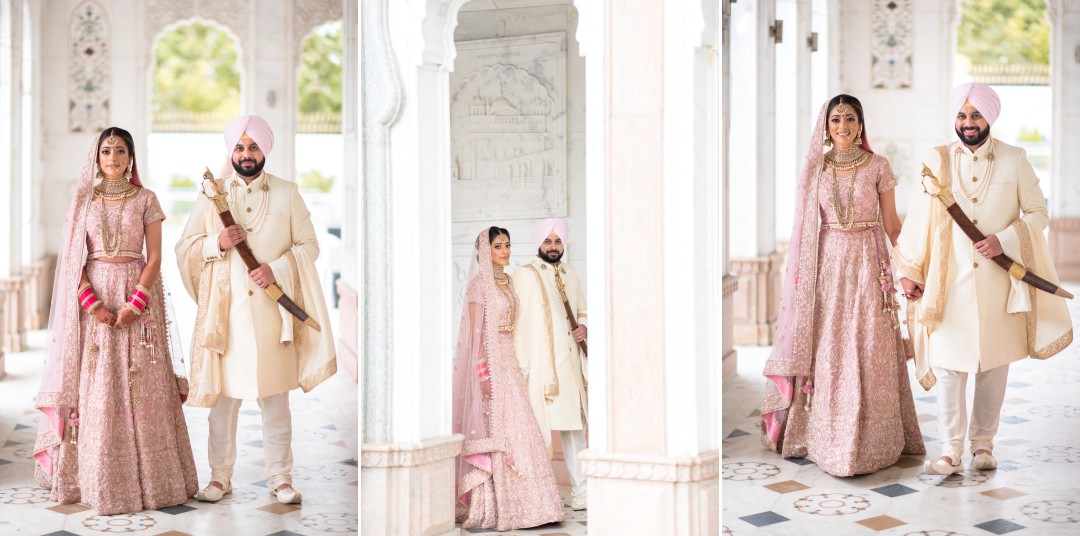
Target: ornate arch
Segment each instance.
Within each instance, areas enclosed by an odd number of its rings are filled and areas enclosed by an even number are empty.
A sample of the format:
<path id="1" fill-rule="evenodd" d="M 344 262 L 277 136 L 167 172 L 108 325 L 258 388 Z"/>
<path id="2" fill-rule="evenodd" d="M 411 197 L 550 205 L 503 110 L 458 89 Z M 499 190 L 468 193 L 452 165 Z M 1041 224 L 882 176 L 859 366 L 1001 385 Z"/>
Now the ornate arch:
<path id="1" fill-rule="evenodd" d="M 236 37 L 242 53 L 247 48 L 241 45 L 248 43 L 251 35 L 250 23 L 252 15 L 248 0 L 148 0 L 144 13 L 145 43 L 153 44 L 159 34 L 180 21 L 189 21 L 195 19 L 202 19 L 213 22 L 228 29 L 228 32 Z"/>
<path id="2" fill-rule="evenodd" d="M 300 51 L 303 43 L 311 32 L 316 28 L 330 22 L 343 21 L 343 6 L 341 0 L 307 0 L 299 2 L 295 5 L 295 16 L 293 27 L 295 38 L 293 45 L 294 68 L 299 66 Z"/>

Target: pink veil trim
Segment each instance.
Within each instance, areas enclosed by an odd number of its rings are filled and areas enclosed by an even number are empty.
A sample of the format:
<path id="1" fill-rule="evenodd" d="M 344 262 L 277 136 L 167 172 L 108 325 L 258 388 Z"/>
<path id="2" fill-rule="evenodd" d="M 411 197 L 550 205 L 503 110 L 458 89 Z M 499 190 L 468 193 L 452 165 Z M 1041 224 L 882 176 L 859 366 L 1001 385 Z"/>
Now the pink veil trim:
<path id="1" fill-rule="evenodd" d="M 489 240 L 489 229 L 485 228 L 477 235 L 467 281 L 465 298 L 462 308 L 460 328 L 455 351 L 452 419 L 453 432 L 465 435 L 462 453 L 456 458 L 456 496 L 461 504 L 468 505 L 470 492 L 491 478 L 494 452 L 503 451 L 502 442 L 494 438 L 494 423 L 499 421 L 499 404 L 495 401 L 498 394 L 493 375 L 487 380 L 492 383 L 490 401 L 483 395 L 481 383 L 477 373 L 477 365 L 499 360 L 493 354 L 498 351 L 497 338 L 497 321 L 494 317 L 497 290 L 494 281 Z"/>

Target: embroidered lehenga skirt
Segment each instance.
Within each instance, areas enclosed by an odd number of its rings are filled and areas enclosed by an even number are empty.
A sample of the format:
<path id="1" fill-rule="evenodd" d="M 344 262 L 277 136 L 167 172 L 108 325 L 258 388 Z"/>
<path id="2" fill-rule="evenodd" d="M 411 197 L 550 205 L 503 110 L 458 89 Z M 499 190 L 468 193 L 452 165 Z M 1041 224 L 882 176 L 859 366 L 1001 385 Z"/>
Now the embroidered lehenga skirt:
<path id="1" fill-rule="evenodd" d="M 185 503 L 198 489 L 195 466 L 180 398 L 180 390 L 169 353 L 161 282 L 154 285 L 150 302 L 142 316 L 127 328 L 117 329 L 102 325 L 85 312 L 81 314 L 83 340 L 79 400 L 79 414 L 75 450 L 78 463 L 59 463 L 54 477 L 61 485 L 53 487 L 55 496 L 60 489 L 63 496 L 53 498 L 62 503 L 83 502 L 103 514 L 131 513 Z M 137 283 L 145 264 L 142 260 L 114 263 L 90 260 L 85 267 L 97 297 L 112 311 L 120 311 Z"/>

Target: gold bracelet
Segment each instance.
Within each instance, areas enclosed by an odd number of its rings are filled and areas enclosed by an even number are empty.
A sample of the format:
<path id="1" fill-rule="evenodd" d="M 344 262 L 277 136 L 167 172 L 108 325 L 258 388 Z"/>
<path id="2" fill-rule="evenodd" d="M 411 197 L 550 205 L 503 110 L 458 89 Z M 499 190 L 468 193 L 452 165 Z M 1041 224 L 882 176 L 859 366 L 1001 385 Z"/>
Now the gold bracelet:
<path id="1" fill-rule="evenodd" d="M 87 309 L 87 313 L 92 315 L 95 311 L 103 305 L 101 301 L 98 301 L 93 304 Z"/>
<path id="2" fill-rule="evenodd" d="M 134 288 L 144 293 L 147 297 L 151 297 L 151 293 L 149 289 L 140 284 L 136 284 Z"/>
<path id="3" fill-rule="evenodd" d="M 132 311 L 137 317 L 141 315 L 143 313 L 138 308 L 129 302 L 124 303 L 124 307 Z"/>
<path id="4" fill-rule="evenodd" d="M 82 294 L 87 289 L 91 288 L 91 283 L 87 282 L 80 286 L 77 291 L 77 296 Z"/>

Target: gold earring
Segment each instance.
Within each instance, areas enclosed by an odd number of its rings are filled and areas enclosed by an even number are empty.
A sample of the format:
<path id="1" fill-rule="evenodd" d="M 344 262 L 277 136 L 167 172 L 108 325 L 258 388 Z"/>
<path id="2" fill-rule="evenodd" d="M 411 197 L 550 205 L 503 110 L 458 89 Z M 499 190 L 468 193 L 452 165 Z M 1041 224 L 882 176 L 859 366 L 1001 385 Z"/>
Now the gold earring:
<path id="1" fill-rule="evenodd" d="M 860 130 L 857 134 L 854 142 L 855 146 L 861 146 L 862 144 L 861 132 L 861 128 Z"/>
<path id="2" fill-rule="evenodd" d="M 826 132 L 823 140 L 823 144 L 827 146 L 831 146 L 832 145 L 832 141 L 830 135 Z"/>

